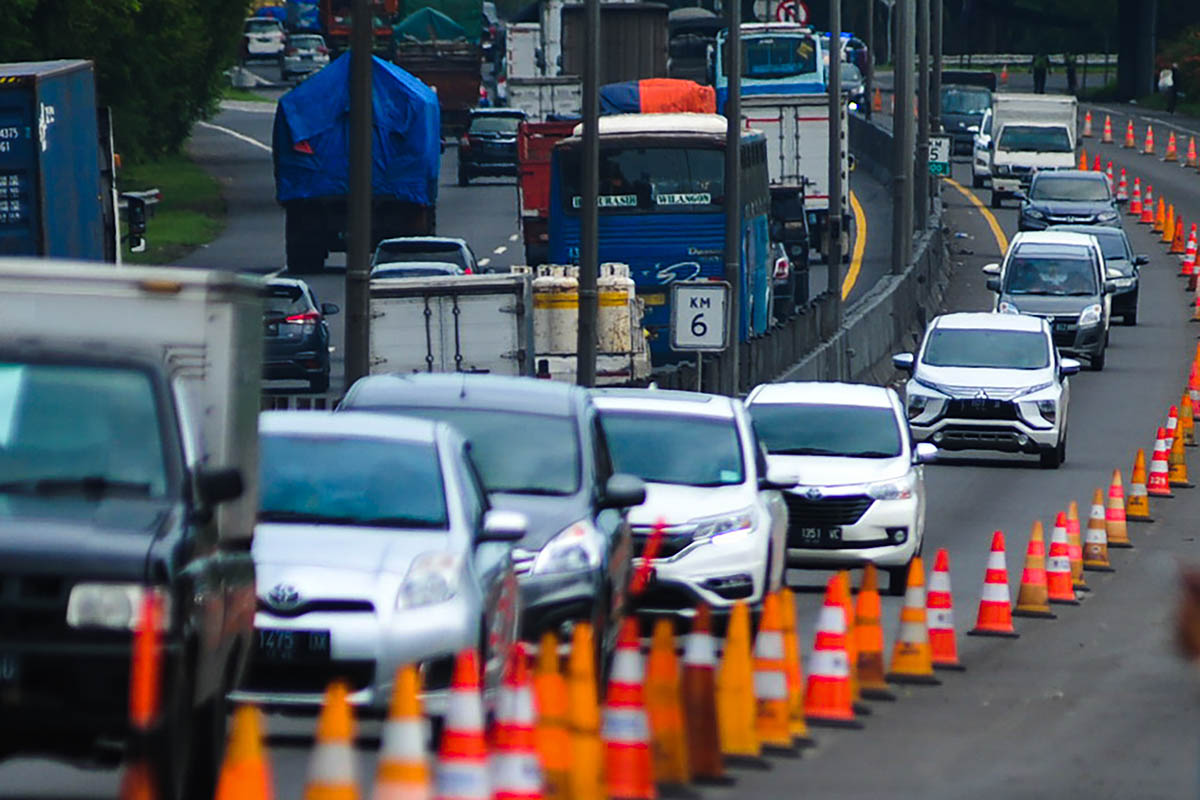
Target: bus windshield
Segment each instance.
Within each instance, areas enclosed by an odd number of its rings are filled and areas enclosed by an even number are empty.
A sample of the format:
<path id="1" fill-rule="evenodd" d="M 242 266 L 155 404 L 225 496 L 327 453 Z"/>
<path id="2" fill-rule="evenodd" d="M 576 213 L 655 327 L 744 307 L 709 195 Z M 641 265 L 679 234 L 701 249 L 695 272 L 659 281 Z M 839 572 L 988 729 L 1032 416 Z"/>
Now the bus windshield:
<path id="1" fill-rule="evenodd" d="M 742 75 L 747 78 L 758 79 L 776 79 L 817 73 L 817 54 L 813 38 L 809 36 L 767 36 L 765 37 L 747 38 L 742 40 L 743 56 Z"/>
<path id="2" fill-rule="evenodd" d="M 723 150 L 699 147 L 647 146 L 632 145 L 625 147 L 601 147 L 599 168 L 599 206 L 601 211 L 712 211 L 721 209 L 723 201 L 724 155 Z M 578 149 L 563 153 L 562 165 L 563 197 L 568 211 L 577 211 L 581 204 L 581 174 Z"/>

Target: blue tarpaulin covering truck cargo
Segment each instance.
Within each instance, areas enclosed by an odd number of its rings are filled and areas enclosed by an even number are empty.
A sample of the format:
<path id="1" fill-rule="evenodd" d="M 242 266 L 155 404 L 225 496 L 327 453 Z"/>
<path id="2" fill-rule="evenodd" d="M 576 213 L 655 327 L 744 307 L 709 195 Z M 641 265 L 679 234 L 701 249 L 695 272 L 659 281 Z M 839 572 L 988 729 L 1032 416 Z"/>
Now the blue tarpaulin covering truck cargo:
<path id="1" fill-rule="evenodd" d="M 349 88 L 350 54 L 346 54 L 280 98 L 275 115 L 273 146 L 277 200 L 285 209 L 288 271 L 301 273 L 321 270 L 329 252 L 345 251 L 347 194 L 349 185 Z M 433 234 L 441 153 L 440 120 L 437 96 L 428 86 L 398 67 L 374 57 L 373 72 L 373 201 L 372 246 L 385 237 Z"/>

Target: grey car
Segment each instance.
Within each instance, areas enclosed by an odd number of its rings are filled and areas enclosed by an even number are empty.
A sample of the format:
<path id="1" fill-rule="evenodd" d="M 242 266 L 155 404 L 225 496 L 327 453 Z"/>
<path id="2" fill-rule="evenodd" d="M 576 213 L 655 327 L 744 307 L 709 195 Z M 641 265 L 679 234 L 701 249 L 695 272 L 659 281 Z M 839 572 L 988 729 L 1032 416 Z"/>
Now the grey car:
<path id="1" fill-rule="evenodd" d="M 349 390 L 338 409 L 397 413 L 449 422 L 470 440 L 482 480 L 496 508 L 521 512 L 529 518 L 529 531 L 513 550 L 524 610 L 523 635 L 531 639 L 550 629 L 565 637 L 577 620 L 591 620 L 597 633 L 598 660 L 604 664 L 614 645 L 625 603 L 633 546 L 625 510 L 644 502 L 646 489 L 640 478 L 615 473 L 596 408 L 587 392 L 570 384 L 526 378 L 462 373 L 421 373 L 368 376 L 357 381 Z"/>
<path id="2" fill-rule="evenodd" d="M 525 535 L 526 519 L 516 512 L 493 510 L 479 481 L 466 441 L 448 425 L 396 416 L 315 412 L 266 412 L 260 416 L 261 481 L 260 514 L 252 549 L 257 576 L 256 640 L 247 675 L 233 699 L 273 707 L 316 709 L 328 682 L 339 677 L 350 683 L 350 702 L 366 714 L 384 713 L 398 666 L 420 664 L 427 711 L 436 717 L 444 713 L 455 655 L 464 648 L 480 649 L 486 689 L 495 691 L 518 630 L 520 598 L 510 553 L 513 542 Z"/>

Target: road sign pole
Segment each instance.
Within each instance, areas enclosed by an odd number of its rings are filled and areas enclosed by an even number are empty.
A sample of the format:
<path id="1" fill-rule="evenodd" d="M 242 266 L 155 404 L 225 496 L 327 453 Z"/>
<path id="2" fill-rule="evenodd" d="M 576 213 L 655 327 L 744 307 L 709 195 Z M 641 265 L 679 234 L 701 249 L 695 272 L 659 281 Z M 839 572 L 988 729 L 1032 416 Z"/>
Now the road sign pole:
<path id="1" fill-rule="evenodd" d="M 697 360 L 696 369 L 696 392 L 703 392 L 703 352 L 697 352 L 696 356 Z"/>
<path id="2" fill-rule="evenodd" d="M 741 130 L 740 97 L 742 58 L 740 39 L 741 0 L 725 0 L 728 14 L 725 62 L 728 91 L 725 110 L 727 119 L 726 150 L 724 177 L 725 210 L 724 275 L 730 286 L 729 315 L 733 332 L 729 339 L 726 380 L 723 390 L 729 397 L 737 397 L 740 387 L 741 286 L 741 243 L 740 140 Z"/>
<path id="3" fill-rule="evenodd" d="M 893 205 L 891 271 L 894 275 L 903 273 L 911 258 L 913 226 L 913 172 L 914 164 L 913 117 L 911 104 L 913 95 L 913 0 L 895 0 L 896 33 L 895 48 L 895 98 L 893 118 Z"/>
<path id="4" fill-rule="evenodd" d="M 915 192 L 914 208 L 916 229 L 923 231 L 927 226 L 929 215 L 929 202 L 931 178 L 928 170 L 930 129 L 929 100 L 929 0 L 916 0 L 916 28 L 918 61 L 917 72 L 918 130 L 917 134 L 916 163 L 920 170 L 914 170 Z"/>
<path id="5" fill-rule="evenodd" d="M 344 388 L 348 389 L 355 381 L 369 373 L 369 269 L 372 229 L 372 136 L 373 117 L 372 104 L 373 39 L 372 18 L 367 0 L 354 0 L 351 17 L 350 138 L 347 262 L 345 289 L 347 312 L 345 327 L 346 348 Z"/>
<path id="6" fill-rule="evenodd" d="M 842 166 L 842 117 L 844 106 L 841 91 L 841 0 L 829 0 L 830 26 L 830 43 L 828 89 L 828 181 L 829 191 L 826 238 L 827 246 L 828 287 L 832 294 L 834 324 L 840 327 L 842 320 L 842 302 L 841 283 L 843 215 L 843 195 L 846 189 L 843 185 Z"/>
<path id="7" fill-rule="evenodd" d="M 576 381 L 579 386 L 592 387 L 595 382 L 597 338 L 598 298 L 597 286 L 599 266 L 598 251 L 598 220 L 599 116 L 598 112 L 600 11 L 600 0 L 585 0 L 586 34 L 583 85 L 583 148 L 580 254 L 579 261 Z"/>

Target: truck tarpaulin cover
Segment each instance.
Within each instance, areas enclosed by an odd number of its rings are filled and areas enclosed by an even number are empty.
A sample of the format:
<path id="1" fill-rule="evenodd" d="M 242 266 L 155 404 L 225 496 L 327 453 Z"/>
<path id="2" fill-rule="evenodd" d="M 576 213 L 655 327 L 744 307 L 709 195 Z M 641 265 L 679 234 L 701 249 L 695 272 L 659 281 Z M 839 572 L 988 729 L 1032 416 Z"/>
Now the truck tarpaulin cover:
<path id="1" fill-rule="evenodd" d="M 660 78 L 610 84 L 600 87 L 601 114 L 636 113 L 671 113 L 686 112 L 716 114 L 716 101 L 714 89 L 688 80 Z"/>
<path id="2" fill-rule="evenodd" d="M 273 141 L 277 201 L 283 203 L 298 199 L 340 196 L 348 194 L 350 103 L 350 56 L 348 52 L 279 99 L 275 117 Z M 438 96 L 425 84 L 402 69 L 373 56 L 373 192 L 379 195 L 422 205 L 432 205 L 436 203 L 441 147 Z"/>
<path id="3" fill-rule="evenodd" d="M 394 27 L 394 35 L 399 39 L 408 39 L 420 42 L 465 40 L 467 36 L 465 29 L 445 14 L 433 8 L 426 7 L 415 11 Z"/>

